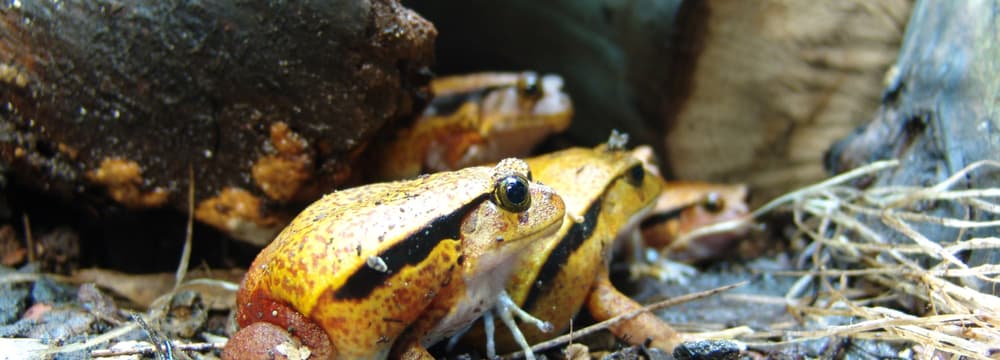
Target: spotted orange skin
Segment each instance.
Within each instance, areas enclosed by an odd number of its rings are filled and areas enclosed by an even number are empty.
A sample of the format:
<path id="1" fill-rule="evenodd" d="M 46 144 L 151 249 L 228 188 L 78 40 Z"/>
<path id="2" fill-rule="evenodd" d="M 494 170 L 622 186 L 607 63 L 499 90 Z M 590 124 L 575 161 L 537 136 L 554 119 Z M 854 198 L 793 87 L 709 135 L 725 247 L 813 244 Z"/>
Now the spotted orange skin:
<path id="1" fill-rule="evenodd" d="M 527 176 L 527 165 L 521 160 L 506 161 L 495 167 L 477 167 L 426 176 L 409 181 L 374 184 L 328 194 L 305 209 L 256 258 L 244 279 L 237 295 L 237 320 L 242 328 L 260 320 L 272 323 L 300 337 L 302 342 L 320 353 L 319 359 L 385 358 L 396 341 L 407 331 L 429 331 L 463 299 L 465 288 L 483 285 L 474 281 L 480 259 L 498 255 L 515 258 L 531 239 L 556 231 L 564 216 L 563 202 L 551 189 L 533 184 L 528 188 L 533 206 L 521 213 L 501 212 L 490 198 L 498 179 L 511 175 Z M 416 245 L 404 241 L 436 227 L 454 228 L 454 238 L 430 238 Z M 379 258 L 394 266 L 363 283 L 353 277 L 362 272 L 373 273 L 371 258 Z M 419 335 L 405 335 L 409 346 L 419 347 L 424 339 Z M 413 246 L 424 247 L 427 256 L 408 258 L 402 256 L 419 251 Z M 388 251 L 405 245 L 403 255 Z M 447 216 L 449 223 L 439 222 Z M 324 339 L 330 345 L 325 351 Z"/>

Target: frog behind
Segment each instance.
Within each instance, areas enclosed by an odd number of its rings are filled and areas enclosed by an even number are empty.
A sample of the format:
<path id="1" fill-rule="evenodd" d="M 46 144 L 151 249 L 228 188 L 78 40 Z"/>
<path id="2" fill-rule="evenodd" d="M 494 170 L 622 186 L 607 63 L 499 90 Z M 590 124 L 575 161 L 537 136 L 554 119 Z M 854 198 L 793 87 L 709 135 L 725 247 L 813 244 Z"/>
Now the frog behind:
<path id="1" fill-rule="evenodd" d="M 562 90 L 563 79 L 556 75 L 539 76 L 532 72 L 514 73 L 485 72 L 480 73 L 434 78 L 430 85 L 435 97 L 418 119 L 409 127 L 398 132 L 394 140 L 379 146 L 375 174 L 376 179 L 405 179 L 427 172 L 445 171 L 493 162 L 506 157 L 526 156 L 536 144 L 552 133 L 564 131 L 569 125 L 573 111 L 570 99 Z"/>

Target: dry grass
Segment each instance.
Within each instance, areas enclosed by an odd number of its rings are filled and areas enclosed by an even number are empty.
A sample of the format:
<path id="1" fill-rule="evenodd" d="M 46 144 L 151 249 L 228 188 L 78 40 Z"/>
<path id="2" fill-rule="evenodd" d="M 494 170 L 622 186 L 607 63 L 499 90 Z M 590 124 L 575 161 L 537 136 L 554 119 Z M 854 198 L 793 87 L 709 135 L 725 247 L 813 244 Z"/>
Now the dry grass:
<path id="1" fill-rule="evenodd" d="M 754 217 L 780 209 L 790 210 L 795 228 L 794 243 L 802 244 L 799 262 L 807 270 L 782 274 L 799 277 L 798 282 L 784 297 L 785 304 L 800 324 L 822 324 L 835 316 L 853 319 L 848 325 L 831 324 L 814 331 L 783 331 L 759 332 L 742 338 L 752 346 L 769 347 L 777 345 L 764 339 L 780 338 L 785 343 L 833 336 L 911 342 L 916 344 L 914 354 L 904 354 L 917 358 L 945 358 L 958 355 L 976 359 L 996 359 L 1000 346 L 1000 297 L 961 285 L 969 280 L 987 284 L 997 284 L 1000 265 L 992 264 L 971 267 L 960 258 L 960 251 L 981 251 L 1000 247 L 1000 237 L 967 237 L 968 229 L 1000 227 L 1000 222 L 931 216 L 920 211 L 929 204 L 950 202 L 979 213 L 1000 214 L 1000 189 L 952 189 L 972 173 L 1000 169 L 1000 162 L 982 161 L 972 164 L 931 187 L 874 187 L 862 190 L 846 185 L 850 181 L 898 166 L 896 160 L 874 163 L 780 197 L 754 212 Z M 953 239 L 932 239 L 916 230 L 927 226 L 954 228 L 959 234 Z M 698 233 L 717 231 L 735 224 L 720 224 L 714 228 L 704 229 Z"/>

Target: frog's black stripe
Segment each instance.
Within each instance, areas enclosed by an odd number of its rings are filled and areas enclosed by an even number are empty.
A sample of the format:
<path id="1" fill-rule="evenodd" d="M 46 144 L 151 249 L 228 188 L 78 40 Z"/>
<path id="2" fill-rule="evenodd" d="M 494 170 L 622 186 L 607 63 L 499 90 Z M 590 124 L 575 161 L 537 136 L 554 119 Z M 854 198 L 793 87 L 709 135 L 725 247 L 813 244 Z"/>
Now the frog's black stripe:
<path id="1" fill-rule="evenodd" d="M 471 91 L 463 92 L 440 96 L 435 96 L 428 108 L 434 110 L 435 115 L 440 116 L 444 116 L 452 114 L 460 108 L 464 104 L 470 101 L 478 101 L 488 93 L 497 89 L 512 86 L 510 85 L 498 85 L 479 88 Z"/>
<path id="2" fill-rule="evenodd" d="M 386 280 L 398 273 L 403 267 L 420 263 L 426 259 L 439 242 L 445 239 L 459 239 L 462 221 L 468 212 L 472 211 L 488 198 L 488 193 L 477 198 L 453 212 L 439 217 L 430 222 L 427 226 L 415 232 L 407 238 L 378 254 L 387 266 L 388 271 L 380 272 L 368 266 L 362 266 L 346 280 L 343 286 L 334 293 L 334 298 L 338 300 L 356 300 L 366 298 L 377 288 L 383 285 Z"/>
<path id="3" fill-rule="evenodd" d="M 696 201 L 683 206 L 678 207 L 669 211 L 654 214 L 644 219 L 640 224 L 640 228 L 644 229 L 650 227 L 667 222 L 671 220 L 677 219 L 681 216 L 683 212 L 693 207 L 700 205 L 700 202 Z"/>
<path id="4" fill-rule="evenodd" d="M 553 278 L 557 275 L 573 253 L 588 239 L 592 236 L 597 224 L 601 210 L 603 198 L 593 202 L 585 213 L 583 223 L 574 223 L 564 236 L 550 253 L 540 270 L 522 306 L 523 309 L 531 309 L 538 297 L 551 287 Z"/>
<path id="5" fill-rule="evenodd" d="M 684 211 L 689 208 L 686 205 L 685 207 L 681 207 L 665 212 L 657 213 L 646 218 L 640 223 L 640 228 L 644 229 L 650 227 L 667 222 L 671 220 L 678 219 L 682 213 Z"/>

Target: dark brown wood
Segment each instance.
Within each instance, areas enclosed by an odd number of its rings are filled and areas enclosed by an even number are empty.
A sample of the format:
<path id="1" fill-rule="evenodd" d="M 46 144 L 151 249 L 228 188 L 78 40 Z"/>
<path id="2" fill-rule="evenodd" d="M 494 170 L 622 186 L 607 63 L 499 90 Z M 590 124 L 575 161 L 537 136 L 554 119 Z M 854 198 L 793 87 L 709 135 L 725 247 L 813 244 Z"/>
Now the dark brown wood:
<path id="1" fill-rule="evenodd" d="M 392 0 L 347 0 L 323 2 L 213 1 L 59 1 L 24 0 L 1 2 L 0 14 L 0 162 L 9 165 L 17 182 L 74 197 L 83 192 L 99 194 L 106 191 L 119 203 L 132 207 L 170 206 L 186 210 L 188 169 L 193 169 L 198 201 L 218 195 L 225 188 L 242 189 L 260 200 L 262 208 L 309 201 L 351 177 L 352 166 L 366 143 L 382 128 L 409 117 L 427 99 L 426 86 L 436 32 L 433 25 Z M 125 172 L 139 170 L 139 176 L 116 177 L 115 169 Z M 117 168 L 104 164 L 107 159 L 122 159 Z"/>

